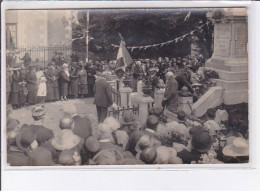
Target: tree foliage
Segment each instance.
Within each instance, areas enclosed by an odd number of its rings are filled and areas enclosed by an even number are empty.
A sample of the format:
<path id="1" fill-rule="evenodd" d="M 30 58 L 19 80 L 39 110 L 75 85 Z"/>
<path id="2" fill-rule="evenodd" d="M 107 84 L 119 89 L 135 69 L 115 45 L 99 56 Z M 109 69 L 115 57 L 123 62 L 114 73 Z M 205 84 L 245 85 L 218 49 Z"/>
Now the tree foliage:
<path id="1" fill-rule="evenodd" d="M 194 8 L 192 9 L 97 9 L 89 10 L 90 15 L 89 32 L 89 36 L 94 38 L 89 43 L 89 51 L 94 53 L 94 59 L 103 60 L 115 60 L 118 49 L 111 46 L 111 44 L 119 45 L 120 41 L 118 33 L 121 33 L 128 47 L 129 46 L 135 46 L 156 44 L 177 38 L 193 30 L 206 23 L 207 19 L 206 14 L 211 9 L 198 9 Z M 129 53 L 135 58 L 156 58 L 160 56 L 165 57 L 165 56 L 172 57 L 182 56 L 190 54 L 190 47 L 192 39 L 190 36 L 179 42 L 161 47 L 142 49 L 135 49 Z M 205 54 L 208 58 L 211 54 L 211 50 L 213 26 L 209 25 L 204 27 L 202 31 L 198 31 L 194 35 L 198 37 L 196 43 L 202 48 L 202 52 L 210 52 Z M 73 38 L 83 37 L 86 29 L 87 16 L 87 10 L 82 10 L 78 12 L 78 18 L 81 25 L 73 25 Z M 85 52 L 85 38 L 73 41 L 73 45 L 76 50 Z M 184 20 L 190 10 L 192 15 L 185 21 Z"/>

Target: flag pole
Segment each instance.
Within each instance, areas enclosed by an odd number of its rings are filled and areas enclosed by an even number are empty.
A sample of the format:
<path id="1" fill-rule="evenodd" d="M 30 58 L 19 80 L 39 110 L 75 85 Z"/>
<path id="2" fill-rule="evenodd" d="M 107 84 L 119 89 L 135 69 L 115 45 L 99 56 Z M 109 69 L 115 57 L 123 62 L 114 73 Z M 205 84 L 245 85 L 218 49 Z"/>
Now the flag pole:
<path id="1" fill-rule="evenodd" d="M 88 54 L 89 48 L 89 11 L 87 11 L 87 17 L 86 32 L 86 62 L 88 62 L 89 58 L 89 52 Z"/>

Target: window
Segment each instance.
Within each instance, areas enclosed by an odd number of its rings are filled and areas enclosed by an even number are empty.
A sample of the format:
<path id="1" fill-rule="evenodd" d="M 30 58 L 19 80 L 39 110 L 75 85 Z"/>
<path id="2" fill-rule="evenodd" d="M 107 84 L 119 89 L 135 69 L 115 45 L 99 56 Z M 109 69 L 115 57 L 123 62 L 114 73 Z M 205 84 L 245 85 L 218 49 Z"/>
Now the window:
<path id="1" fill-rule="evenodd" d="M 17 47 L 17 24 L 8 24 L 6 25 L 7 35 L 6 35 L 8 38 L 7 44 L 11 44 L 9 46 L 13 47 L 11 46 Z"/>

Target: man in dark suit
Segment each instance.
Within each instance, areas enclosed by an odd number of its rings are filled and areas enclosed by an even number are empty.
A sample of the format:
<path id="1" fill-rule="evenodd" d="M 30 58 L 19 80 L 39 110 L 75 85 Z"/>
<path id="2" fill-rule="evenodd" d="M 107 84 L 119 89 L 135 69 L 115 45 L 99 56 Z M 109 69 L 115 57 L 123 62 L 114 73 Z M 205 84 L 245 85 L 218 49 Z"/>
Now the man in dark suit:
<path id="1" fill-rule="evenodd" d="M 109 107 L 113 104 L 111 87 L 109 83 L 107 82 L 105 78 L 101 77 L 96 80 L 94 88 L 95 96 L 94 103 L 96 106 L 98 118 L 98 123 L 102 123 L 105 119 L 107 116 L 108 107 Z"/>
<path id="2" fill-rule="evenodd" d="M 87 77 L 88 87 L 89 97 L 93 97 L 94 96 L 94 92 L 93 91 L 95 83 L 95 79 L 96 71 L 93 66 L 93 63 L 90 63 L 90 66 L 86 68 L 87 73 Z"/>

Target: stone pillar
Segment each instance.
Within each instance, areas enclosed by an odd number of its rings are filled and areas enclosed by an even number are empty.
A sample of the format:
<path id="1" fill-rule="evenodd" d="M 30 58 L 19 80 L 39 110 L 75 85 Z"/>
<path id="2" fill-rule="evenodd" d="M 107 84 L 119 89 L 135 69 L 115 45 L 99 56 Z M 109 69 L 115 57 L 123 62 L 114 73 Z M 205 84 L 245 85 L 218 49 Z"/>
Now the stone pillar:
<path id="1" fill-rule="evenodd" d="M 162 103 L 164 96 L 164 90 L 160 90 L 156 89 L 155 92 L 154 98 L 155 100 L 154 107 L 162 107 Z"/>
<path id="2" fill-rule="evenodd" d="M 118 89 L 116 89 L 117 87 L 117 82 L 114 80 L 110 80 L 112 81 L 106 81 L 110 84 L 111 88 L 112 88 L 116 90 Z"/>
<path id="3" fill-rule="evenodd" d="M 133 90 L 129 87 L 121 87 L 120 89 L 119 87 L 119 91 L 121 96 L 121 106 L 127 108 L 129 106 L 131 106 L 131 100 L 130 95 L 132 91 Z"/>
<path id="4" fill-rule="evenodd" d="M 154 101 L 154 99 L 150 97 L 141 97 L 136 100 L 138 100 L 137 102 L 139 106 L 139 117 L 141 126 L 143 126 L 146 122 L 148 115 L 148 110 L 149 104 L 151 108 L 151 105 Z"/>
<path id="5" fill-rule="evenodd" d="M 214 70 L 218 72 L 220 79 L 214 80 L 218 86 L 220 86 L 224 88 L 223 96 L 224 104 L 230 105 L 244 102 L 248 102 L 248 56 L 247 49 L 248 35 L 247 12 L 246 8 L 228 8 L 224 9 L 222 18 L 215 19 L 213 12 L 208 13 L 207 17 L 214 22 L 214 52 L 212 57 L 206 63 L 206 67 Z"/>

